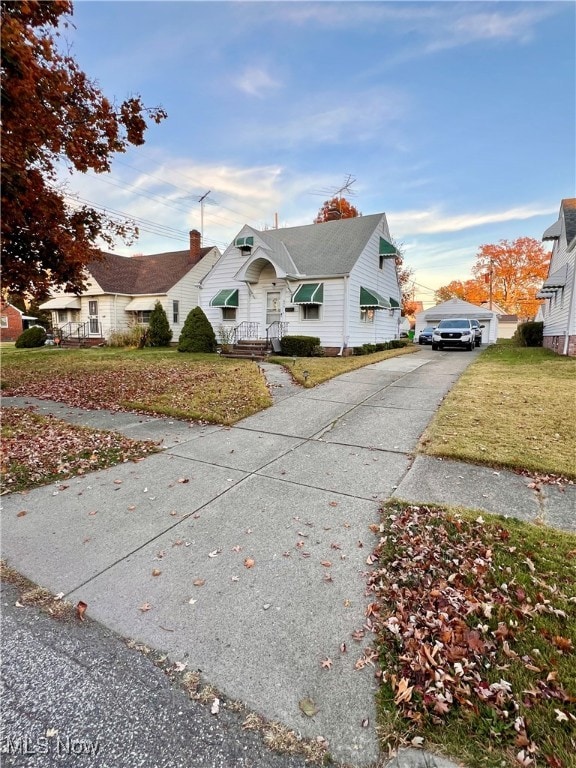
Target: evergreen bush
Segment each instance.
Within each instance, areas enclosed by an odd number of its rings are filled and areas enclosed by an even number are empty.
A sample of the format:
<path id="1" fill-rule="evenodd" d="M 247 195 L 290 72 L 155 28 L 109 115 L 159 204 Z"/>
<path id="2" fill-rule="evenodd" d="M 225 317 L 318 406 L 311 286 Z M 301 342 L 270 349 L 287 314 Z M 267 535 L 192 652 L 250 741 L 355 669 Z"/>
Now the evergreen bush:
<path id="1" fill-rule="evenodd" d="M 25 330 L 18 338 L 15 343 L 15 348 L 34 348 L 43 346 L 46 340 L 46 332 L 43 328 L 37 327 L 32 327 Z"/>
<path id="2" fill-rule="evenodd" d="M 215 352 L 217 347 L 217 343 L 215 334 L 211 324 L 203 311 L 199 306 L 191 310 L 186 319 L 181 333 L 179 338 L 178 347 L 178 352 L 207 353 Z"/>
<path id="3" fill-rule="evenodd" d="M 513 340 L 517 345 L 527 347 L 539 347 L 543 345 L 543 322 L 538 322 L 532 321 L 519 324 L 513 336 Z"/>
<path id="4" fill-rule="evenodd" d="M 150 346 L 157 347 L 169 346 L 173 333 L 170 327 L 167 315 L 159 300 L 157 301 L 150 315 L 148 326 L 147 342 Z"/>

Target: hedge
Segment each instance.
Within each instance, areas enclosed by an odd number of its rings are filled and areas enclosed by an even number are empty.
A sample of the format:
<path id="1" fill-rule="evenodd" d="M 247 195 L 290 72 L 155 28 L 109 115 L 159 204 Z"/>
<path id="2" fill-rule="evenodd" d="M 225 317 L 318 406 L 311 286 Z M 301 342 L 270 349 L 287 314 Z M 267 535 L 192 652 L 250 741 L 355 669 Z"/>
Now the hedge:
<path id="1" fill-rule="evenodd" d="M 318 356 L 318 352 L 317 348 L 320 347 L 320 340 L 318 337 L 304 336 L 288 336 L 283 336 L 280 341 L 281 349 L 281 353 L 286 356 L 309 357 L 314 355 Z"/>

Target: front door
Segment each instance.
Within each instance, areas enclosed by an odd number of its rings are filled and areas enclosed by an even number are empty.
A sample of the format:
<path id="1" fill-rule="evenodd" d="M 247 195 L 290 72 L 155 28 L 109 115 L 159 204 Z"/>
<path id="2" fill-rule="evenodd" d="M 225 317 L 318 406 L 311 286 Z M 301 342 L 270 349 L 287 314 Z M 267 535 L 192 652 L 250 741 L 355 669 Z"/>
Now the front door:
<path id="1" fill-rule="evenodd" d="M 98 304 L 97 300 L 90 300 L 88 303 L 89 325 L 89 334 L 92 336 L 100 336 L 100 327 L 98 315 Z"/>
<path id="2" fill-rule="evenodd" d="M 280 308 L 280 291 L 267 291 L 266 316 L 266 328 L 272 323 L 280 320 L 281 315 Z"/>

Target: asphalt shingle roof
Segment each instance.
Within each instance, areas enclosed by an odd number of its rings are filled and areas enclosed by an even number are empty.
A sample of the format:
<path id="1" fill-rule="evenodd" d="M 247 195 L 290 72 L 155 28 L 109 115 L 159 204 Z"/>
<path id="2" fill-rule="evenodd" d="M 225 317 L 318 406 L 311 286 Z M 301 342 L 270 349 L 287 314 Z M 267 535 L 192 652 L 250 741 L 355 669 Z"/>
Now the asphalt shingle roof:
<path id="1" fill-rule="evenodd" d="M 271 257 L 276 259 L 281 263 L 285 262 L 288 255 L 300 275 L 323 277 L 349 274 L 384 214 L 376 214 L 284 229 L 257 231 L 258 237 L 271 248 Z"/>
<path id="2" fill-rule="evenodd" d="M 149 255 L 143 255 L 127 257 L 105 252 L 102 260 L 89 262 L 87 269 L 105 293 L 116 293 L 132 295 L 164 294 L 181 279 L 200 259 L 192 263 L 189 250 L 185 250 Z M 212 246 L 199 249 L 201 259 L 212 250 Z"/>
<path id="3" fill-rule="evenodd" d="M 567 243 L 570 244 L 576 236 L 576 198 L 562 199 L 562 205 L 564 212 L 564 216 L 565 222 Z"/>

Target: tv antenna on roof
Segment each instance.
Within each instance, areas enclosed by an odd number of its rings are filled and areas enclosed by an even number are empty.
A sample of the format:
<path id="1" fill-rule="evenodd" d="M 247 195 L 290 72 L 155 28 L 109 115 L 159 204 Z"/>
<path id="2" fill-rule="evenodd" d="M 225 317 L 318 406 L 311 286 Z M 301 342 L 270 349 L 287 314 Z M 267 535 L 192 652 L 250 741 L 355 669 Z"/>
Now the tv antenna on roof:
<path id="1" fill-rule="evenodd" d="M 204 202 L 208 197 L 210 190 L 198 198 L 198 202 L 200 203 L 201 219 L 201 226 L 200 230 L 201 238 L 201 245 L 203 245 L 204 220 Z"/>

